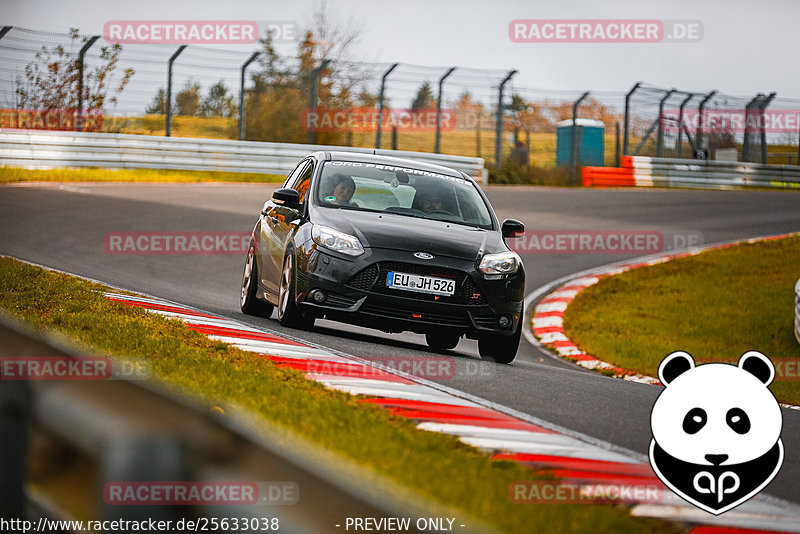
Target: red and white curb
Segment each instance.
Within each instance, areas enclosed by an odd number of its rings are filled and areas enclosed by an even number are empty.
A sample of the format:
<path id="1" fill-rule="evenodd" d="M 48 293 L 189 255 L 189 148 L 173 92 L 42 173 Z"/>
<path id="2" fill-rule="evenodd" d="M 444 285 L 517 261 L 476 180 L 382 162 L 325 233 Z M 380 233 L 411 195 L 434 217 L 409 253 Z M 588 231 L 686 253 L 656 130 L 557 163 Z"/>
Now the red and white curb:
<path id="1" fill-rule="evenodd" d="M 305 376 L 330 388 L 356 395 L 367 395 L 360 402 L 380 405 L 397 415 L 416 421 L 419 429 L 457 436 L 461 441 L 491 454 L 493 458 L 522 462 L 574 483 L 602 487 L 610 483 L 663 487 L 647 463 L 633 454 L 626 454 L 584 441 L 573 436 L 501 412 L 475 399 L 399 371 L 353 357 L 339 354 L 233 320 L 160 299 L 106 292 L 107 298 L 127 305 L 141 307 L 151 312 L 182 320 L 189 328 L 267 358 L 279 366 L 292 368 L 303 372 Z M 632 510 L 634 515 L 677 519 L 701 524 L 725 526 L 721 528 L 702 526 L 704 533 L 736 532 L 727 527 L 766 528 L 773 532 L 800 532 L 799 511 L 793 509 L 790 514 L 783 503 L 774 504 L 764 500 L 747 503 L 719 518 L 694 509 L 665 488 L 663 501 L 655 504 L 637 503 Z"/>
<path id="2" fill-rule="evenodd" d="M 661 385 L 658 378 L 632 372 L 601 360 L 578 347 L 564 333 L 563 316 L 568 306 L 581 291 L 597 283 L 603 278 L 641 267 L 650 266 L 683 257 L 692 256 L 708 250 L 726 248 L 740 244 L 781 239 L 799 235 L 797 232 L 742 240 L 692 248 L 683 252 L 654 255 L 630 262 L 621 262 L 588 270 L 557 280 L 554 284 L 555 288 L 551 293 L 534 291 L 527 299 L 526 307 L 540 297 L 542 293 L 546 293 L 536 304 L 532 315 L 530 331 L 526 331 L 526 338 L 533 344 L 553 350 L 563 358 L 571 360 L 580 367 L 603 372 L 621 379 L 657 385 Z M 782 404 L 786 408 L 800 409 L 800 407 Z"/>

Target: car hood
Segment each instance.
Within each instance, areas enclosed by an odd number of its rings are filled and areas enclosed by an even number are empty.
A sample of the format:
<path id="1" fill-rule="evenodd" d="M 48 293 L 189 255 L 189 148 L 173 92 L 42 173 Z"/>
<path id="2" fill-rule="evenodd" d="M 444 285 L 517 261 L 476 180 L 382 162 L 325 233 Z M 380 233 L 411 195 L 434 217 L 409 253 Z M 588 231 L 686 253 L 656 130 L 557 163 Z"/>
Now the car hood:
<path id="1" fill-rule="evenodd" d="M 427 252 L 436 256 L 445 256 L 467 260 L 475 260 L 484 253 L 505 250 L 500 232 L 446 222 L 412 217 L 389 213 L 380 213 L 352 210 L 327 208 L 319 210 L 313 222 L 331 227 L 340 231 L 356 236 L 364 247 L 379 248 L 415 252 Z"/>

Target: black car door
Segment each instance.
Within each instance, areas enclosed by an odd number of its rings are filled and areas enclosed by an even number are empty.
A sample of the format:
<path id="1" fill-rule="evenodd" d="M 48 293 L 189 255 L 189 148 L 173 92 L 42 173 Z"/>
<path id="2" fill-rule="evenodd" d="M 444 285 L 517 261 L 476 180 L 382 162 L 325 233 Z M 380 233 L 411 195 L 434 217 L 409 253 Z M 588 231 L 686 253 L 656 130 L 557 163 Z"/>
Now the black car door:
<path id="1" fill-rule="evenodd" d="M 260 253 L 262 266 L 259 272 L 262 284 L 270 295 L 277 298 L 286 244 L 293 232 L 296 223 L 304 206 L 300 210 L 285 206 L 271 199 L 265 203 L 261 217 Z M 301 202 L 306 202 L 306 193 L 309 188 L 313 169 L 312 160 L 303 160 L 289 176 L 283 187 L 295 189 L 300 193 Z"/>

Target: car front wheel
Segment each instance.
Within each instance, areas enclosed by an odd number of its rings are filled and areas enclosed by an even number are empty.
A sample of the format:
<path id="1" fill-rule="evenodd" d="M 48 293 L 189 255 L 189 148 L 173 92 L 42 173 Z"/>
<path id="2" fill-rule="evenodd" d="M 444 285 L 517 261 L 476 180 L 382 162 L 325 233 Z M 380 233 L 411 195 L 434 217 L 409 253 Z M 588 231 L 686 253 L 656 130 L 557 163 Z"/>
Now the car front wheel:
<path id="1" fill-rule="evenodd" d="M 240 301 L 240 306 L 243 313 L 267 318 L 271 316 L 274 306 L 261 300 L 257 299 L 256 294 L 258 282 L 258 275 L 254 244 L 251 242 L 247 255 L 242 278 Z"/>
<path id="2" fill-rule="evenodd" d="M 523 321 L 521 317 L 520 319 L 517 330 L 512 336 L 505 336 L 497 334 L 483 334 L 478 338 L 479 352 L 482 359 L 493 360 L 498 363 L 509 363 L 513 361 L 516 355 L 521 335 Z"/>
<path id="3" fill-rule="evenodd" d="M 284 260 L 279 291 L 278 318 L 281 325 L 293 328 L 308 329 L 312 327 L 315 321 L 314 317 L 305 315 L 299 308 L 296 302 L 295 289 L 295 271 L 293 254 L 289 252 Z"/>
<path id="4" fill-rule="evenodd" d="M 429 333 L 425 334 L 427 345 L 433 350 L 440 351 L 454 349 L 457 345 L 461 336 L 459 333 L 440 332 L 438 333 Z"/>

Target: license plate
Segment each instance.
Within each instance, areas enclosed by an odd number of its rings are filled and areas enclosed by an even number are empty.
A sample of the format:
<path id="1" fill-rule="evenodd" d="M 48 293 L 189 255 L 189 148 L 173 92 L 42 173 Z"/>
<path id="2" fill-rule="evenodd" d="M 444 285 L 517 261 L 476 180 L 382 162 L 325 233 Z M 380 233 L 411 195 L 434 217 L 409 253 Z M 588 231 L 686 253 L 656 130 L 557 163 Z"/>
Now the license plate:
<path id="1" fill-rule="evenodd" d="M 455 280 L 450 279 L 427 276 L 396 272 L 388 272 L 386 284 L 389 288 L 446 296 L 453 296 L 455 289 Z"/>

